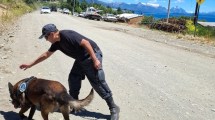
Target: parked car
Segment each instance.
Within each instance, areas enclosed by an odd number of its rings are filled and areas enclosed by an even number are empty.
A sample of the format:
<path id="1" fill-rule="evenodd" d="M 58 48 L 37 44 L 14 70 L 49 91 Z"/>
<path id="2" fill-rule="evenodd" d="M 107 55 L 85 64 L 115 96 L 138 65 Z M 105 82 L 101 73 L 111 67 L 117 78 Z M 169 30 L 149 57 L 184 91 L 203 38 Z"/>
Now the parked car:
<path id="1" fill-rule="evenodd" d="M 66 8 L 64 8 L 62 12 L 65 14 L 71 14 L 70 10 Z"/>
<path id="2" fill-rule="evenodd" d="M 98 10 L 93 7 L 88 7 L 86 10 L 84 17 L 85 18 L 89 19 L 96 20 L 100 21 L 102 18 L 100 14 L 99 13 L 103 10 Z"/>
<path id="3" fill-rule="evenodd" d="M 78 14 L 78 17 L 84 17 L 85 16 L 85 12 L 80 12 L 82 13 Z"/>
<path id="4" fill-rule="evenodd" d="M 103 18 L 104 21 L 111 22 L 117 22 L 118 21 L 115 15 L 111 14 L 106 14 Z"/>
<path id="5" fill-rule="evenodd" d="M 51 13 L 51 9 L 49 7 L 45 6 L 41 8 L 40 11 L 41 14 L 46 13 Z"/>
<path id="6" fill-rule="evenodd" d="M 55 6 L 51 6 L 51 12 L 57 12 L 57 7 Z"/>
<path id="7" fill-rule="evenodd" d="M 57 8 L 57 11 L 61 13 L 64 11 L 60 8 Z"/>

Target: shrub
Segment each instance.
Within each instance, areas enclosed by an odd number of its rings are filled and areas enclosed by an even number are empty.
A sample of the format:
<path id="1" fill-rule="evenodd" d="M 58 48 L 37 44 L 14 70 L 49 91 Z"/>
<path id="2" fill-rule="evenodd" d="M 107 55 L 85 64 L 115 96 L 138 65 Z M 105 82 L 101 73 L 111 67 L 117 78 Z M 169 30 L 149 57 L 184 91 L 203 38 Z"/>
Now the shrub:
<path id="1" fill-rule="evenodd" d="M 193 25 L 193 21 L 189 20 L 186 20 L 186 26 L 187 30 L 186 30 L 188 34 L 194 34 L 195 28 L 194 23 Z M 198 31 L 198 29 L 195 30 Z"/>
<path id="2" fill-rule="evenodd" d="M 198 24 L 197 23 L 196 30 L 196 35 L 199 36 L 203 36 L 209 38 L 215 38 L 215 28 L 209 27 L 205 27 Z M 194 34 L 195 30 L 195 25 L 194 25 L 192 20 L 188 20 L 186 21 L 187 33 L 190 34 Z"/>
<path id="3" fill-rule="evenodd" d="M 144 17 L 141 22 L 141 24 L 146 25 L 152 24 L 154 21 L 154 17 L 152 16 L 144 16 Z"/>

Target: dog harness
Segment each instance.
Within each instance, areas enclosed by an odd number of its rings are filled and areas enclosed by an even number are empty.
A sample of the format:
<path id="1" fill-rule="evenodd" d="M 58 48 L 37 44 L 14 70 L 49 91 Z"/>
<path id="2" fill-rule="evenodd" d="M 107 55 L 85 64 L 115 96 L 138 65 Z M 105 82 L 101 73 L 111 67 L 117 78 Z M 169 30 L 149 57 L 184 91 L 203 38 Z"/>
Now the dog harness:
<path id="1" fill-rule="evenodd" d="M 37 77 L 31 76 L 30 78 L 26 78 L 24 81 L 19 84 L 17 92 L 17 96 L 18 96 L 25 92 L 26 94 L 26 91 L 30 82 L 36 78 Z"/>

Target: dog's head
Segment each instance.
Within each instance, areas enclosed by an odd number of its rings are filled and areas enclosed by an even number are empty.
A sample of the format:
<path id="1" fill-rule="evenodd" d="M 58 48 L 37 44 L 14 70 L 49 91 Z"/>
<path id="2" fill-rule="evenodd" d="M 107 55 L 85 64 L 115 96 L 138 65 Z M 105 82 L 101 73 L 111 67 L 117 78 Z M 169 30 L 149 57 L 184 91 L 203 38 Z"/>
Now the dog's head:
<path id="1" fill-rule="evenodd" d="M 14 106 L 14 108 L 19 108 L 23 106 L 24 106 L 25 102 L 25 93 L 23 93 L 19 94 L 17 85 L 13 86 L 9 81 L 8 85 L 9 89 L 10 97 L 12 99 L 12 103 Z"/>

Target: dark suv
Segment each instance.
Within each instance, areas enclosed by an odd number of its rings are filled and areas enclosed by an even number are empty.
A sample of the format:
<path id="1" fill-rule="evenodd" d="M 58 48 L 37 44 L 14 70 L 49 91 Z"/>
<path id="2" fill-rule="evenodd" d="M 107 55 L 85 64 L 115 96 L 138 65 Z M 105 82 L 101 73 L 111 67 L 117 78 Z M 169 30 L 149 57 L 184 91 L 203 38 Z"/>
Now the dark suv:
<path id="1" fill-rule="evenodd" d="M 57 12 L 57 8 L 58 7 L 54 6 L 49 7 L 51 8 L 51 12 L 54 12 L 52 11 Z"/>

